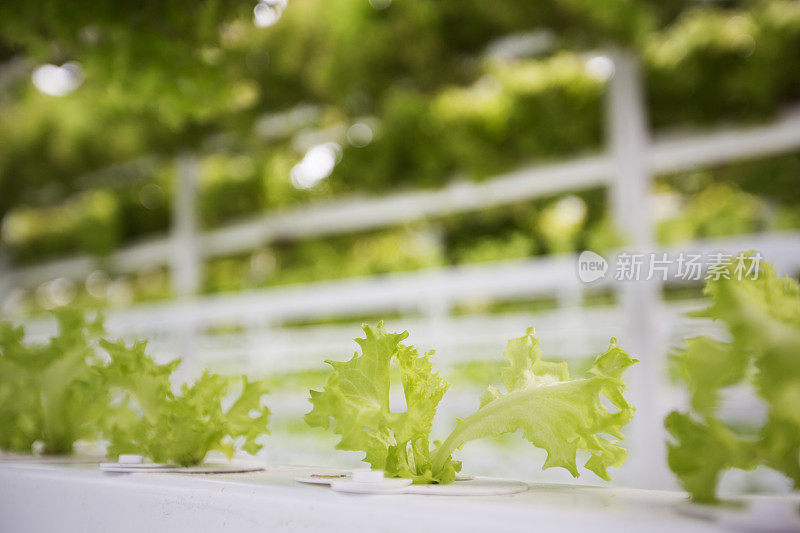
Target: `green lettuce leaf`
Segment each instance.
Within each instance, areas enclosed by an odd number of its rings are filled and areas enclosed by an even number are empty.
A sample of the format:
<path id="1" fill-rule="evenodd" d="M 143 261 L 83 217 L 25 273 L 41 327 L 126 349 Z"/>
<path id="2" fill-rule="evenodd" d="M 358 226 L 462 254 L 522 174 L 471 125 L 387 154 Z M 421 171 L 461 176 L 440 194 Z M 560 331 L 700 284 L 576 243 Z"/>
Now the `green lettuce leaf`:
<path id="1" fill-rule="evenodd" d="M 716 488 L 721 473 L 730 468 L 751 469 L 757 465 L 753 443 L 738 437 L 732 429 L 713 417 L 702 420 L 696 419 L 689 414 L 675 411 L 668 415 L 665 422 L 666 429 L 680 445 L 668 445 L 668 460 L 670 467 L 679 478 L 684 487 L 696 501 L 708 502 L 714 501 Z"/>
<path id="2" fill-rule="evenodd" d="M 537 340 L 531 327 L 525 336 L 510 340 L 504 354 L 511 364 L 502 375 L 507 394 L 502 394 L 492 387 L 483 395 L 479 409 L 472 415 L 458 422 L 457 427 L 435 452 L 433 459 L 434 474 L 444 467 L 452 453 L 469 441 L 521 430 L 524 437 L 537 447 L 546 450 L 548 455 L 543 468 L 562 467 L 578 478 L 576 455 L 579 450 L 588 452 L 590 457 L 584 466 L 605 480 L 610 480 L 607 468 L 621 466 L 627 457 L 627 451 L 615 440 L 601 436 L 606 434 L 618 439 L 624 438 L 620 429 L 632 419 L 635 409 L 624 396 L 625 385 L 621 378 L 623 372 L 636 361 L 612 341 L 608 351 L 597 357 L 589 372 L 592 377 L 570 380 L 566 363 L 543 362 Z M 617 409 L 612 413 L 602 403 L 602 395 Z"/>
<path id="3" fill-rule="evenodd" d="M 800 286 L 792 279 L 778 277 L 772 267 L 751 253 L 732 258 L 719 268 L 719 278 L 707 281 L 705 292 L 710 298 L 710 307 L 694 315 L 723 323 L 731 338 L 724 342 L 704 337 L 687 340 L 687 347 L 675 356 L 680 375 L 689 387 L 691 413 L 674 412 L 667 417 L 666 426 L 673 440 L 668 445 L 668 463 L 683 485 L 696 501 L 715 501 L 719 474 L 730 468 L 749 469 L 765 465 L 785 474 L 800 488 L 800 416 L 796 407 L 800 401 Z M 719 419 L 719 397 L 723 388 L 739 384 L 750 384 L 767 407 L 767 422 L 754 434 L 736 430 Z M 744 274 L 758 271 L 757 279 Z"/>
<path id="4" fill-rule="evenodd" d="M 728 342 L 724 342 L 708 337 L 694 337 L 686 340 L 686 349 L 674 355 L 674 360 L 680 372 L 680 376 L 689 386 L 691 406 L 696 413 L 707 414 L 715 412 L 719 404 L 721 389 L 741 382 L 744 378 L 749 366 L 749 357 L 747 353 Z"/>
<path id="5" fill-rule="evenodd" d="M 356 340 L 362 349 L 348 362 L 328 362 L 334 369 L 322 391 L 311 391 L 312 410 L 305 417 L 311 427 L 331 428 L 341 437 L 336 449 L 365 452 L 365 462 L 391 476 L 412 478 L 416 483 L 447 483 L 454 480 L 462 464 L 452 459 L 452 454 L 470 440 L 521 430 L 526 438 L 549 453 L 545 467 L 562 466 L 577 476 L 576 455 L 579 450 L 589 452 L 588 468 L 604 479 L 609 479 L 607 468 L 620 466 L 628 455 L 615 439 L 622 439 L 621 428 L 631 420 L 635 409 L 623 396 L 625 386 L 621 378 L 625 369 L 636 362 L 612 341 L 609 351 L 597 358 L 588 378 L 570 380 L 567 364 L 544 361 L 531 328 L 524 337 L 511 340 L 504 354 L 510 363 L 503 373 L 506 395 L 491 387 L 484 393 L 477 413 L 459 422 L 456 428 L 444 442 L 431 445 L 429 436 L 438 404 L 449 385 L 432 370 L 431 353 L 419 355 L 415 348 L 401 344 L 409 333 L 391 334 L 379 323 L 377 327 L 364 326 L 365 338 Z M 392 362 L 399 368 L 407 409 L 402 413 L 393 413 L 388 406 Z M 601 395 L 616 408 L 612 413 L 602 404 Z"/>

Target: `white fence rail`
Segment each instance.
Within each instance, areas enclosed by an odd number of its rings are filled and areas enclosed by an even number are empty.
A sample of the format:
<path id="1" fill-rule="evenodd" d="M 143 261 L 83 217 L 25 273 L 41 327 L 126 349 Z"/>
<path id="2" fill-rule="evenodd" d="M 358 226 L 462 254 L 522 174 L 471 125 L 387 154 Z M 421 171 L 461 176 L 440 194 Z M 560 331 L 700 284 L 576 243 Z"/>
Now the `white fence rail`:
<path id="1" fill-rule="evenodd" d="M 529 324 L 543 331 L 558 329 L 558 323 L 566 323 L 577 332 L 601 323 L 605 336 L 613 325 L 620 330 L 625 324 L 621 310 L 615 308 L 613 322 L 599 316 L 609 316 L 606 308 L 599 314 L 588 308 L 582 308 L 582 293 L 615 287 L 610 271 L 606 278 L 586 285 L 577 277 L 577 254 L 567 254 L 540 258 L 463 266 L 281 287 L 139 305 L 108 312 L 106 322 L 110 333 L 123 337 L 155 339 L 155 347 L 167 340 L 164 352 L 173 356 L 187 348 L 174 343 L 173 332 L 190 329 L 196 332 L 199 340 L 185 355 L 189 360 L 214 358 L 237 345 L 245 348 L 229 351 L 230 355 L 247 353 L 250 362 L 260 362 L 261 368 L 303 368 L 307 364 L 294 359 L 312 344 L 328 344 L 349 352 L 357 319 L 345 326 L 283 327 L 289 321 L 319 321 L 328 318 L 384 314 L 411 317 L 397 322 L 397 327 L 407 324 L 429 348 L 442 348 L 458 342 L 458 338 L 503 340 L 522 333 Z M 708 255 L 718 253 L 735 254 L 742 250 L 757 249 L 781 272 L 789 274 L 800 272 L 800 232 L 785 232 L 696 241 L 659 251 L 674 257 L 683 250 Z M 484 315 L 479 318 L 450 316 L 454 306 L 473 302 L 523 300 L 533 298 L 552 298 L 567 305 L 548 313 L 522 313 L 511 319 Z M 29 323 L 29 330 L 35 337 L 53 333 L 53 320 L 40 320 Z M 213 330 L 222 327 L 234 328 L 234 334 L 214 335 Z M 482 328 L 475 327 L 480 320 L 492 324 Z M 674 310 L 683 311 L 682 304 Z"/>

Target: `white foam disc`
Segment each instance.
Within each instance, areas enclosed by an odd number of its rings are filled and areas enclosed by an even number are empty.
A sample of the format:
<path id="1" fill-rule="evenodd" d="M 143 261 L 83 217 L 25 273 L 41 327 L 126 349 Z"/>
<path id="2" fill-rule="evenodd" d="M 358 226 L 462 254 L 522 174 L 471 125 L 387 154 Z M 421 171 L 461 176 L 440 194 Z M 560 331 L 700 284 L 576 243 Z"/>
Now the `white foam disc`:
<path id="1" fill-rule="evenodd" d="M 307 484 L 330 485 L 332 481 L 338 480 L 349 479 L 351 474 L 348 472 L 321 472 L 319 473 L 314 473 L 308 476 L 300 476 L 295 478 L 295 481 Z"/>
<path id="2" fill-rule="evenodd" d="M 331 482 L 331 488 L 336 491 L 341 492 L 369 494 L 395 494 L 405 492 L 412 482 L 410 479 L 388 478 L 378 482 L 358 482 L 347 479 L 341 480 L 335 480 Z"/>
<path id="3" fill-rule="evenodd" d="M 442 485 L 411 485 L 403 492 L 414 494 L 420 494 L 450 496 L 480 496 L 503 495 L 513 494 L 526 491 L 530 487 L 525 483 L 517 481 L 479 477 L 472 480 Z"/>

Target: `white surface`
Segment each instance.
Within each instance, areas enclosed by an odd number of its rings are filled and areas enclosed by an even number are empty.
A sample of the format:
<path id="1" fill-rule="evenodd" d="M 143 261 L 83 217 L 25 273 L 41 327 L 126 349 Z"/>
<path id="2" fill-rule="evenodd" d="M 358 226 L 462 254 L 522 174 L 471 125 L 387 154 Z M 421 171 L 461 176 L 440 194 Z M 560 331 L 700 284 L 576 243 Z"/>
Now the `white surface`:
<path id="1" fill-rule="evenodd" d="M 298 484 L 293 479 L 299 475 L 308 475 L 321 469 L 303 468 L 276 468 L 257 473 L 184 476 L 172 474 L 102 474 L 96 467 L 1 464 L 0 469 L 0 531 L 12 533 L 28 531 L 150 533 L 265 531 L 389 531 L 451 531 L 568 532 L 575 531 L 608 532 L 635 531 L 693 532 L 758 529 L 766 507 L 773 531 L 800 529 L 797 511 L 800 497 L 748 497 L 742 510 L 728 509 L 699 517 L 688 514 L 684 494 L 673 492 L 556 485 L 532 485 L 528 492 L 507 496 L 460 498 L 408 494 L 394 495 L 354 495 L 338 493 L 324 487 Z"/>

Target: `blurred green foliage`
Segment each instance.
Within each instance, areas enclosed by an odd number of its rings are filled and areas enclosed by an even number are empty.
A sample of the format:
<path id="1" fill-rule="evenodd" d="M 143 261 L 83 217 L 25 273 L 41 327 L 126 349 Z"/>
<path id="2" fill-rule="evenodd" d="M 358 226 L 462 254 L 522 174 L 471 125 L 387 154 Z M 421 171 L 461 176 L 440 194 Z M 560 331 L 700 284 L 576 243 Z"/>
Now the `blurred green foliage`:
<path id="1" fill-rule="evenodd" d="M 5 241 L 18 255 L 20 260 L 38 259 L 42 257 L 76 250 L 80 250 L 99 255 L 107 254 L 117 246 L 120 240 L 120 209 L 118 198 L 108 191 L 102 190 L 93 190 L 72 197 L 64 204 L 44 209 L 21 208 L 5 221 L 4 230 Z"/>
<path id="2" fill-rule="evenodd" d="M 0 449 L 30 454 L 35 443 L 41 444 L 41 452 L 48 454 L 70 454 L 76 440 L 97 438 L 102 426 L 101 418 L 106 414 L 110 397 L 100 373 L 101 359 L 95 351 L 98 336 L 104 332 L 101 321 L 87 322 L 79 314 L 62 312 L 57 315 L 58 332 L 45 343 L 33 343 L 25 340 L 24 329 L 5 322 L 0 323 Z"/>
<path id="3" fill-rule="evenodd" d="M 645 62 L 652 121 L 656 127 L 684 123 L 716 121 L 723 117 L 731 119 L 760 119 L 773 113 L 785 102 L 797 100 L 800 86 L 800 9 L 795 2 L 751 2 L 751 9 L 740 12 L 695 9 L 683 15 L 675 25 L 645 47 Z"/>
<path id="4" fill-rule="evenodd" d="M 205 277 L 205 290 L 212 292 L 243 289 L 249 286 L 278 285 L 359 276 L 381 274 L 437 266 L 444 263 L 440 247 L 435 237 L 425 229 L 403 229 L 298 242 L 277 243 L 269 250 L 262 250 L 247 256 L 212 260 L 206 264 Z"/>
<path id="5" fill-rule="evenodd" d="M 503 170 L 524 159 L 555 157 L 598 144 L 601 84 L 584 72 L 581 52 L 614 43 L 636 47 L 644 58 L 654 123 L 658 126 L 766 116 L 799 95 L 800 8 L 795 2 L 769 1 L 727 2 L 699 8 L 691 2 L 659 2 L 622 0 L 531 3 L 512 0 L 487 5 L 479 2 L 407 0 L 377 11 L 365 0 L 293 0 L 273 28 L 256 28 L 251 21 L 252 3 L 204 1 L 199 3 L 173 2 L 167 7 L 128 8 L 104 1 L 86 11 L 80 3 L 47 1 L 34 7 L 6 4 L 0 8 L 0 53 L 27 61 L 24 74 L 5 86 L 0 108 L 5 119 L 0 126 L 0 214 L 20 202 L 31 205 L 55 202 L 79 188 L 83 173 L 144 154 L 208 148 L 209 137 L 222 132 L 237 150 L 261 154 L 266 147 L 252 140 L 251 127 L 261 115 L 313 100 L 332 110 L 325 116 L 345 119 L 374 113 L 382 120 L 382 134 L 367 148 L 350 150 L 331 181 L 333 189 L 383 190 L 398 186 L 438 186 L 456 172 L 478 177 Z M 492 40 L 517 32 L 551 30 L 550 46 L 563 52 L 534 61 L 502 62 L 480 55 Z M 40 94 L 26 76 L 37 62 L 60 63 L 79 60 L 85 72 L 85 83 L 73 93 L 61 98 Z"/>
<path id="6" fill-rule="evenodd" d="M 689 198 L 677 214 L 661 221 L 658 227 L 658 237 L 660 242 L 669 243 L 680 242 L 698 238 L 722 237 L 732 235 L 753 233 L 763 228 L 766 224 L 766 206 L 763 201 L 734 187 L 721 184 L 714 184 Z"/>
<path id="7" fill-rule="evenodd" d="M 479 180 L 526 164 L 568 157 L 601 147 L 604 82 L 586 68 L 587 58 L 610 46 L 624 45 L 637 50 L 643 62 L 652 124 L 658 129 L 768 118 L 800 96 L 800 6 L 796 2 L 749 0 L 700 5 L 689 1 L 573 0 L 562 2 L 407 0 L 376 10 L 365 0 L 292 0 L 275 26 L 260 29 L 252 23 L 253 2 L 171 2 L 169 6 L 132 7 L 102 1 L 87 11 L 80 3 L 46 1 L 37 6 L 0 5 L 0 58 L 9 66 L 22 59 L 21 75 L 12 69 L 0 92 L 0 209 L 3 242 L 18 264 L 84 251 L 102 257 L 122 244 L 168 231 L 174 155 L 188 149 L 200 156 L 199 214 L 203 227 L 212 228 L 236 219 L 349 194 L 384 193 L 400 189 L 442 187 L 456 178 Z M 278 243 L 247 256 L 213 259 L 205 267 L 205 292 L 515 258 L 587 248 L 606 250 L 623 242 L 611 223 L 602 190 L 432 220 L 426 230 L 395 228 L 351 236 Z M 800 226 L 800 188 L 796 187 L 800 155 L 791 155 L 661 178 L 658 198 L 676 197 L 677 208 L 660 215 L 659 236 L 663 242 Z M 330 177 L 308 190 L 295 188 L 289 176 L 316 132 L 327 132 L 342 143 L 342 157 Z M 45 62 L 59 64 L 79 60 L 85 75 L 84 85 L 65 97 L 43 95 L 29 82 L 32 67 Z M 163 271 L 142 285 L 137 277 L 112 279 L 119 301 L 169 296 L 168 281 Z M 535 36 L 543 45 L 520 58 L 501 58 L 488 52 L 497 38 Z M 305 123 L 264 134 L 263 121 L 310 101 L 317 109 Z M 369 123 L 371 142 L 345 142 L 348 126 Z M 155 155 L 154 164 L 125 173 L 112 165 Z M 75 301 L 101 303 L 80 287 Z"/>
<path id="8" fill-rule="evenodd" d="M 704 292 L 709 298 L 709 307 L 692 315 L 700 318 L 711 319 L 723 324 L 730 340 L 722 341 L 705 336 L 688 339 L 685 347 L 674 355 L 674 368 L 688 390 L 690 410 L 670 412 L 664 422 L 672 438 L 668 446 L 668 463 L 680 482 L 696 501 L 711 502 L 716 500 L 717 485 L 722 473 L 733 468 L 750 470 L 762 465 L 784 474 L 796 489 L 800 484 L 800 421 L 796 409 L 800 393 L 800 366 L 797 355 L 800 344 L 800 285 L 793 279 L 777 276 L 773 268 L 754 253 L 741 255 L 721 264 L 719 277 L 708 281 Z M 746 431 L 729 424 L 721 411 L 725 390 L 735 386 L 745 387 L 753 391 L 765 409 L 766 415 L 755 431 Z"/>

